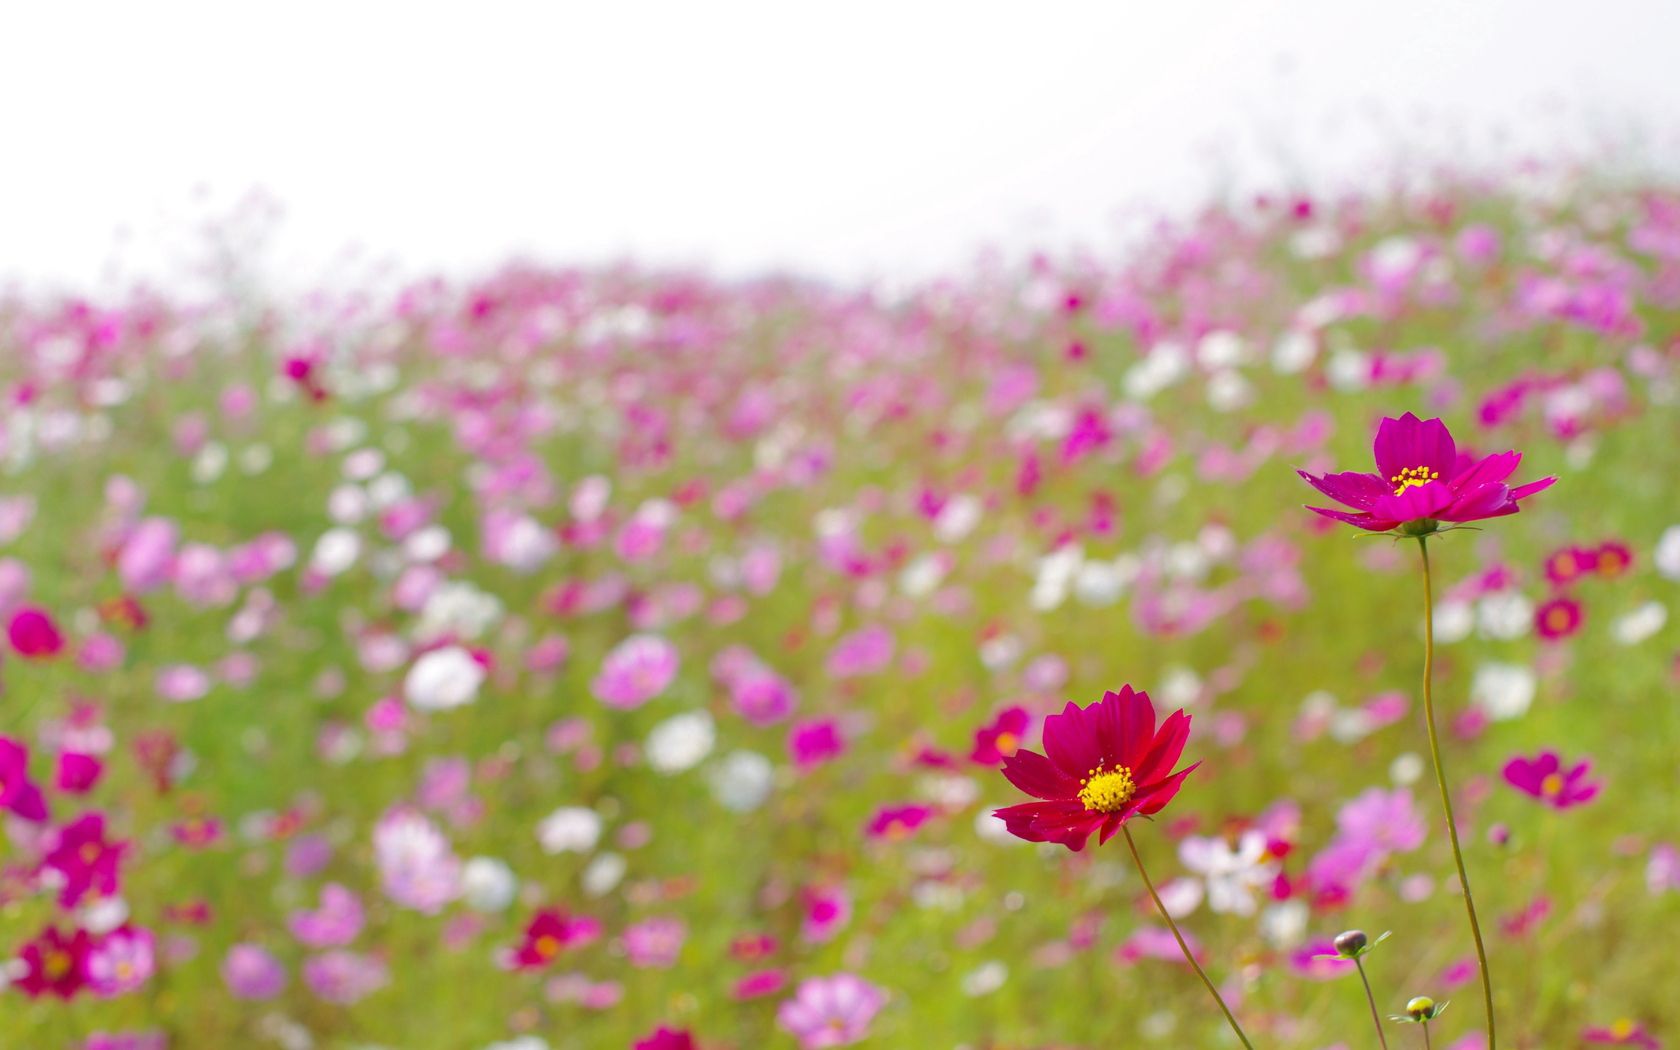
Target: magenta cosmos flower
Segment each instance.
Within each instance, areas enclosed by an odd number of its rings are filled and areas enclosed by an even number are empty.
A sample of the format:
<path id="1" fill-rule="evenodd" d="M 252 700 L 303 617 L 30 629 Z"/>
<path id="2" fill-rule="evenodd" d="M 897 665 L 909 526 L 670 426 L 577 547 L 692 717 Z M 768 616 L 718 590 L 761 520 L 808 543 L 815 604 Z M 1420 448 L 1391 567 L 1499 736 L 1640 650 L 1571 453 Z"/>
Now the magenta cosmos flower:
<path id="1" fill-rule="evenodd" d="M 1099 702 L 1083 708 L 1069 701 L 1062 713 L 1044 719 L 1043 738 L 1046 755 L 1021 748 L 1004 760 L 1003 773 L 1017 788 L 1041 800 L 996 810 L 1009 832 L 1025 840 L 1056 842 L 1078 852 L 1094 832 L 1105 844 L 1130 817 L 1158 813 L 1177 793 L 1184 779 L 1200 762 L 1173 773 L 1188 740 L 1191 717 L 1179 709 L 1157 727 L 1155 711 L 1148 694 L 1125 685 L 1119 693 L 1107 692 Z"/>
<path id="2" fill-rule="evenodd" d="M 1440 522 L 1462 523 L 1517 513 L 1519 501 L 1550 486 L 1557 478 L 1548 477 L 1512 488 L 1505 483 L 1521 461 L 1521 454 L 1512 450 L 1475 460 L 1460 452 L 1441 419 L 1421 420 L 1409 412 L 1398 419 L 1384 418 L 1373 442 L 1377 473 L 1346 472 L 1316 476 L 1303 470 L 1297 472 L 1317 490 L 1353 510 L 1308 507 L 1317 514 L 1370 531 L 1383 532 L 1399 528 L 1411 535 L 1424 535 L 1436 531 Z"/>
<path id="3" fill-rule="evenodd" d="M 1591 764 L 1585 759 L 1565 771 L 1558 753 L 1546 751 L 1531 759 L 1519 757 L 1509 761 L 1503 771 L 1504 778 L 1510 785 L 1540 801 L 1560 810 L 1590 801 L 1600 792 L 1601 783 L 1586 781 Z"/>
<path id="4" fill-rule="evenodd" d="M 864 1039 L 875 1016 L 885 1004 L 887 997 L 882 989 L 857 976 L 847 973 L 840 973 L 832 976 L 811 978 L 801 983 L 793 998 L 782 1003 L 777 1014 L 779 1024 L 799 1041 L 802 1050 L 818 1050 L 850 1044 Z"/>

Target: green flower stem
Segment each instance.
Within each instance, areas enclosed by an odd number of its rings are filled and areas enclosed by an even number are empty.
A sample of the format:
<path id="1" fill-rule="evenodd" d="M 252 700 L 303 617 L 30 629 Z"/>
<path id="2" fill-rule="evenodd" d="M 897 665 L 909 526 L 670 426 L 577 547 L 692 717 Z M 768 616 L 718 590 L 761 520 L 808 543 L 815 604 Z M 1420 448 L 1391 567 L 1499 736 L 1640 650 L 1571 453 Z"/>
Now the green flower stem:
<path id="1" fill-rule="evenodd" d="M 1185 957 L 1219 1006 L 1233 1031 L 1247 1050 L 1254 1050 L 1253 1046 L 1210 978 L 1196 960 L 1174 920 L 1165 907 L 1146 871 L 1141 857 L 1128 827 L 1123 824 L 1122 829 L 1129 848 L 1143 882 L 1159 912 L 1168 925 Z"/>
<path id="2" fill-rule="evenodd" d="M 1418 536 L 1418 542 L 1422 561 L 1423 579 L 1425 653 L 1423 677 L 1423 700 L 1432 760 L 1455 862 L 1477 955 L 1486 1015 L 1488 1050 L 1496 1049 L 1495 1024 L 1492 989 L 1487 957 L 1459 839 L 1450 796 L 1442 764 L 1432 696 L 1433 651 L 1434 647 L 1432 581 L 1426 536 Z M 1425 1035 L 1426 1047 L 1428 1038 L 1426 1025 Z"/>
<path id="3" fill-rule="evenodd" d="M 1382 1050 L 1388 1050 L 1385 1035 L 1368 978 L 1363 968 L 1362 960 L 1356 956 L 1354 960 L 1362 981 L 1373 1021 Z"/>

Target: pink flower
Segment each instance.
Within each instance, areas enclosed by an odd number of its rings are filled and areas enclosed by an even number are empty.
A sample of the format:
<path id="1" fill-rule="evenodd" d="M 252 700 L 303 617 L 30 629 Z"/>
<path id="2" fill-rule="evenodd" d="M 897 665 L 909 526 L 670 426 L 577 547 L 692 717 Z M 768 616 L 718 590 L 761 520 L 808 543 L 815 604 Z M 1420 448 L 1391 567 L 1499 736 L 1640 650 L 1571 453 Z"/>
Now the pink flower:
<path id="1" fill-rule="evenodd" d="M 680 920 L 672 918 L 653 918 L 632 925 L 624 930 L 623 941 L 626 955 L 632 965 L 640 967 L 668 968 L 674 964 L 686 937 L 686 927 Z"/>
<path id="2" fill-rule="evenodd" d="M 1661 1042 L 1639 1023 L 1627 1018 L 1622 1018 L 1607 1026 L 1590 1027 L 1583 1030 L 1581 1036 L 1584 1042 L 1600 1045 L 1619 1045 L 1640 1047 L 1644 1050 L 1660 1050 Z"/>
<path id="3" fill-rule="evenodd" d="M 28 752 L 25 746 L 12 738 L 0 736 L 0 806 L 27 820 L 38 823 L 46 820 L 48 815 L 44 797 L 39 787 L 29 779 L 27 770 Z"/>
<path id="4" fill-rule="evenodd" d="M 142 987 L 155 970 L 154 940 L 150 931 L 125 925 L 110 932 L 93 945 L 85 961 L 85 969 L 89 986 L 95 994 L 108 997 L 124 994 Z"/>
<path id="5" fill-rule="evenodd" d="M 792 999 L 783 1002 L 777 1012 L 778 1023 L 798 1040 L 802 1050 L 819 1050 L 858 1042 L 867 1035 L 871 1022 L 885 1004 L 887 997 L 885 991 L 855 975 L 842 973 L 829 977 L 810 978 L 801 983 Z"/>
<path id="6" fill-rule="evenodd" d="M 908 837 L 931 818 L 934 811 L 928 806 L 917 804 L 880 807 L 865 828 L 870 839 L 900 840 Z"/>
<path id="7" fill-rule="evenodd" d="M 27 659 L 50 659 L 61 653 L 64 647 L 64 638 L 50 615 L 43 610 L 33 607 L 24 607 L 13 614 L 8 625 L 8 639 L 11 646 L 19 655 Z"/>
<path id="8" fill-rule="evenodd" d="M 691 1034 L 685 1030 L 674 1030 L 662 1025 L 652 1033 L 636 1041 L 631 1050 L 696 1050 L 696 1045 Z"/>
<path id="9" fill-rule="evenodd" d="M 316 996 L 328 1002 L 345 1005 L 357 1002 L 386 985 L 389 979 L 388 971 L 384 963 L 373 957 L 350 951 L 338 950 L 315 956 L 305 961 L 302 967 L 303 980 Z"/>
<path id="10" fill-rule="evenodd" d="M 895 647 L 893 635 L 884 627 L 873 625 L 858 630 L 842 638 L 830 653 L 826 665 L 828 673 L 835 678 L 855 677 L 881 672 L 890 663 Z"/>
<path id="11" fill-rule="evenodd" d="M 15 979 L 13 984 L 31 998 L 49 995 L 68 1000 L 87 984 L 86 961 L 91 945 L 91 937 L 87 931 L 78 929 L 68 936 L 51 926 L 26 944 L 19 955 L 24 968 L 23 976 Z"/>
<path id="12" fill-rule="evenodd" d="M 624 639 L 607 656 L 591 687 L 596 697 L 609 706 L 624 709 L 637 707 L 662 693 L 674 680 L 679 667 L 679 658 L 676 648 L 663 638 L 655 635 L 641 634 Z"/>
<path id="13" fill-rule="evenodd" d="M 572 916 L 558 909 L 545 909 L 535 914 L 525 929 L 521 943 L 512 950 L 507 959 L 508 964 L 516 969 L 540 969 L 548 966 L 565 950 L 592 942 L 600 936 L 601 924 L 592 918 Z"/>
<path id="14" fill-rule="evenodd" d="M 348 944 L 357 936 L 363 926 L 364 914 L 360 900 L 354 893 L 338 883 L 328 883 L 322 889 L 320 907 L 313 911 L 294 912 L 290 917 L 289 926 L 294 936 L 302 943 L 313 948 L 333 947 Z"/>
<path id="15" fill-rule="evenodd" d="M 59 755 L 56 779 L 56 786 L 59 791 L 71 794 L 82 794 L 92 789 L 99 779 L 103 771 L 103 764 L 96 756 L 69 751 L 65 751 Z"/>
<path id="16" fill-rule="evenodd" d="M 106 841 L 104 815 L 90 812 L 59 830 L 55 844 L 43 860 L 43 867 L 54 871 L 64 879 L 58 902 L 64 907 L 75 907 L 90 890 L 106 896 L 118 893 L 119 866 L 126 851 L 126 844 Z"/>
<path id="17" fill-rule="evenodd" d="M 1033 718 L 1024 707 L 1013 706 L 1000 711 L 993 720 L 976 731 L 973 748 L 969 756 L 971 761 L 981 765 L 994 766 L 1013 756 L 1032 726 Z"/>
<path id="18" fill-rule="evenodd" d="M 1532 759 L 1519 757 L 1511 759 L 1503 769 L 1504 779 L 1513 787 L 1548 805 L 1561 810 L 1585 803 L 1596 797 L 1603 785 L 1598 782 L 1588 782 L 1586 778 L 1590 771 L 1590 761 L 1584 760 L 1567 770 L 1563 770 L 1559 754 L 1545 750 Z"/>
<path id="19" fill-rule="evenodd" d="M 852 915 L 852 907 L 850 895 L 842 887 L 816 887 L 804 893 L 805 913 L 800 936 L 809 943 L 823 943 L 829 941 L 849 922 Z"/>
<path id="20" fill-rule="evenodd" d="M 1579 602 L 1567 596 L 1558 596 L 1550 599 L 1537 608 L 1534 621 L 1536 630 L 1541 638 L 1550 641 L 1566 638 L 1576 633 L 1582 623 L 1582 608 Z"/>
<path id="21" fill-rule="evenodd" d="M 223 979 L 234 997 L 249 1000 L 267 1000 L 279 995 L 286 983 L 286 970 L 274 956 L 257 944 L 241 943 L 231 947 L 224 959 L 221 969 Z"/>
<path id="22" fill-rule="evenodd" d="M 1521 461 L 1521 454 L 1512 450 L 1476 460 L 1460 454 L 1451 435 L 1440 419 L 1422 421 L 1409 412 L 1398 419 L 1386 418 L 1381 423 L 1373 446 L 1378 473 L 1349 472 L 1316 476 L 1302 470 L 1297 473 L 1317 490 L 1353 510 L 1349 511 L 1309 507 L 1314 513 L 1370 531 L 1383 532 L 1405 526 L 1409 535 L 1422 535 L 1435 531 L 1439 522 L 1469 522 L 1516 513 L 1520 501 L 1550 486 L 1557 478 L 1548 477 L 1511 489 L 1505 483 Z"/>
<path id="23" fill-rule="evenodd" d="M 797 723 L 791 727 L 788 737 L 788 750 L 796 768 L 807 770 L 836 758 L 845 751 L 845 744 L 837 722 L 831 719 L 817 719 L 812 721 Z"/>

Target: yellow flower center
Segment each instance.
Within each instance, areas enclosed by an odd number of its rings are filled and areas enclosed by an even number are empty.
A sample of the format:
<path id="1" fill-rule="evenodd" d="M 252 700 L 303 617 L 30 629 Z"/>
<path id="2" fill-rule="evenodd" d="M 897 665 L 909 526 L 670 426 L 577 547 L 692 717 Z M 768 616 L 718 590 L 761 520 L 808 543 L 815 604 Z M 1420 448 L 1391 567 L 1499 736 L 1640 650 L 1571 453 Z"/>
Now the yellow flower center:
<path id="1" fill-rule="evenodd" d="M 1564 779 L 1560 774 L 1554 773 L 1544 777 L 1541 786 L 1542 793 L 1549 796 L 1555 796 L 1561 794 L 1564 784 Z"/>
<path id="2" fill-rule="evenodd" d="M 67 975 L 73 966 L 73 958 L 69 953 L 49 948 L 43 955 L 42 962 L 42 969 L 47 978 L 52 981 L 58 981 Z"/>
<path id="3" fill-rule="evenodd" d="M 1389 480 L 1394 487 L 1394 495 L 1398 496 L 1411 487 L 1422 486 L 1439 479 L 1439 472 L 1423 466 L 1407 468 L 1392 476 Z"/>
<path id="4" fill-rule="evenodd" d="M 543 935 L 536 940 L 534 947 L 536 954 L 540 957 L 545 959 L 554 957 L 560 949 L 560 944 L 557 938 L 549 935 Z"/>
<path id="5" fill-rule="evenodd" d="M 1627 1018 L 1620 1018 L 1611 1027 L 1611 1031 L 1614 1037 L 1618 1039 L 1625 1039 L 1631 1035 L 1634 1029 L 1634 1024 L 1632 1020 Z"/>
<path id="6" fill-rule="evenodd" d="M 1550 630 L 1561 632 L 1569 626 L 1570 614 L 1566 608 L 1559 606 L 1555 606 L 1547 612 L 1547 624 Z"/>
<path id="7" fill-rule="evenodd" d="M 1019 741 L 1013 733 L 1004 732 L 999 734 L 995 740 L 995 748 L 1000 755 L 1007 757 L 1013 755 L 1019 747 Z"/>
<path id="8" fill-rule="evenodd" d="M 1135 794 L 1136 786 L 1130 769 L 1119 765 L 1109 771 L 1100 765 L 1081 780 L 1082 786 L 1078 797 L 1087 810 L 1092 812 L 1113 813 L 1121 811 Z"/>

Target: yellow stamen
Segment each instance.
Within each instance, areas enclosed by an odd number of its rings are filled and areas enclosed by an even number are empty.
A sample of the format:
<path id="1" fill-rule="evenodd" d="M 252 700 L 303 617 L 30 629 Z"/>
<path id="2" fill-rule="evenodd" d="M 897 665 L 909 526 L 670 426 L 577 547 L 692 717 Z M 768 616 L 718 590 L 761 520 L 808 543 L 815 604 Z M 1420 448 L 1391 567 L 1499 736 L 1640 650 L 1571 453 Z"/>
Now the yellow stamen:
<path id="1" fill-rule="evenodd" d="M 1427 484 L 1431 481 L 1439 479 L 1439 472 L 1423 466 L 1407 468 L 1389 478 L 1390 484 L 1394 485 L 1394 495 L 1398 496 L 1411 487 L 1419 487 Z"/>
<path id="2" fill-rule="evenodd" d="M 1549 796 L 1555 796 L 1561 794 L 1564 784 L 1564 779 L 1559 773 L 1553 773 L 1544 778 L 1541 785 L 1542 793 Z"/>
<path id="3" fill-rule="evenodd" d="M 1121 811 L 1135 794 L 1136 786 L 1130 769 L 1124 766 L 1117 766 L 1111 770 L 1099 765 L 1081 781 L 1082 786 L 1078 797 L 1087 810 L 1092 812 L 1113 813 Z"/>
<path id="4" fill-rule="evenodd" d="M 1005 757 L 1012 756 L 1018 748 L 1019 742 L 1016 736 L 1011 733 L 1005 732 L 999 734 L 995 740 L 995 747 L 999 754 Z"/>
<path id="5" fill-rule="evenodd" d="M 1611 1033 L 1618 1039 L 1625 1039 L 1631 1035 L 1635 1026 L 1633 1020 L 1626 1018 L 1620 1018 L 1611 1027 Z"/>
<path id="6" fill-rule="evenodd" d="M 546 935 L 538 937 L 534 945 L 535 952 L 538 956 L 544 958 L 550 958 L 558 953 L 560 946 L 559 940 L 552 936 Z"/>

